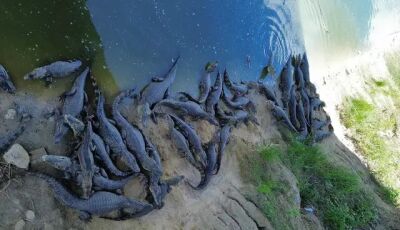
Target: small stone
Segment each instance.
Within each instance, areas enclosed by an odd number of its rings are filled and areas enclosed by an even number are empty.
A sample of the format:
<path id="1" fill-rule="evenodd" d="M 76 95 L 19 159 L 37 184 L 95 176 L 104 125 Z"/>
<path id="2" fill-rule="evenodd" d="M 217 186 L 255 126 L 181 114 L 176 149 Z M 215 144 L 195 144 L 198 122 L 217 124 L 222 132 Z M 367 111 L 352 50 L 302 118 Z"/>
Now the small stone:
<path id="1" fill-rule="evenodd" d="M 14 144 L 3 156 L 3 158 L 7 163 L 12 164 L 18 167 L 19 168 L 27 169 L 29 165 L 30 159 L 30 158 L 26 150 L 19 144 Z"/>
<path id="2" fill-rule="evenodd" d="M 15 224 L 14 229 L 17 230 L 23 230 L 23 229 L 25 225 L 25 221 L 24 220 L 20 220 Z"/>
<path id="3" fill-rule="evenodd" d="M 6 115 L 5 113 L 4 117 L 6 120 L 11 120 L 15 119 L 17 113 L 15 109 L 8 109 Z"/>
<path id="4" fill-rule="evenodd" d="M 26 220 L 31 222 L 32 221 L 33 221 L 35 217 L 35 213 L 31 210 L 27 210 L 25 214 L 25 216 Z"/>

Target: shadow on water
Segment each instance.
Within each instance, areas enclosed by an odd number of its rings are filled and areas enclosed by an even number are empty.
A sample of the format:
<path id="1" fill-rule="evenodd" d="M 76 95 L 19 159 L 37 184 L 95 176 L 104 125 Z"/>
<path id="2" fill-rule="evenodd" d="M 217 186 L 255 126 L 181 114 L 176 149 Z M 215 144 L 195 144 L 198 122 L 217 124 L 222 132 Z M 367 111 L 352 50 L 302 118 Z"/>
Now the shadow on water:
<path id="1" fill-rule="evenodd" d="M 35 68 L 58 60 L 80 59 L 92 67 L 93 73 L 103 85 L 107 85 L 107 92 L 110 93 L 116 90 L 116 85 L 111 74 L 106 67 L 104 57 L 102 45 L 99 37 L 91 21 L 88 9 L 86 7 L 86 1 L 82 0 L 67 1 L 53 0 L 41 0 L 35 1 L 19 0 L 2 0 L 0 6 L 0 27 L 2 30 L 0 37 L 0 63 L 6 67 L 18 88 L 36 92 L 41 95 L 45 94 L 48 96 L 61 93 L 64 89 L 69 87 L 72 78 L 61 80 L 54 84 L 55 90 L 50 90 L 45 88 L 43 82 L 24 81 L 22 76 Z"/>

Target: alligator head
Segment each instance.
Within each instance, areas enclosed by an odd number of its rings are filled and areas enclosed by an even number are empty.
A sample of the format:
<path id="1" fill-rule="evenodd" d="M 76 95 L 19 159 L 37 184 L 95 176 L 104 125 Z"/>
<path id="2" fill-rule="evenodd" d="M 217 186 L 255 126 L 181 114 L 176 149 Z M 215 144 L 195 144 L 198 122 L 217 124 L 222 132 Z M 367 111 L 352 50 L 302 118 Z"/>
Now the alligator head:
<path id="1" fill-rule="evenodd" d="M 29 80 L 42 78 L 48 75 L 47 70 L 45 68 L 41 67 L 34 69 L 33 71 L 29 73 L 24 76 L 24 80 Z"/>

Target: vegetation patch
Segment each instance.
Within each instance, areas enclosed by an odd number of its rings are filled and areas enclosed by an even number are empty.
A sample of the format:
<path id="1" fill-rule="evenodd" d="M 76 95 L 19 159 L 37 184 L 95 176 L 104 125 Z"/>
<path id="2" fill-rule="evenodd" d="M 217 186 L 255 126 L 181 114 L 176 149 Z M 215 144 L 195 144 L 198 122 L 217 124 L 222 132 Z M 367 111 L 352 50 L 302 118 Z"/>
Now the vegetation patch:
<path id="1" fill-rule="evenodd" d="M 301 197 L 302 206 L 313 206 L 316 210 L 316 215 L 323 221 L 324 225 L 330 229 L 349 229 L 366 226 L 376 218 L 376 209 L 371 195 L 362 188 L 360 179 L 358 175 L 346 168 L 337 166 L 328 161 L 327 157 L 316 147 L 297 141 L 289 141 L 287 151 L 284 151 L 278 148 L 270 146 L 263 148 L 251 156 L 247 156 L 242 162 L 242 174 L 253 184 L 257 187 L 257 191 L 260 195 L 258 200 L 262 210 L 275 226 L 280 228 L 284 220 L 295 217 L 300 216 L 300 211 L 296 208 L 289 208 L 287 213 L 282 213 L 282 209 L 277 198 L 285 190 L 283 182 L 271 180 L 273 171 L 270 166 L 277 162 L 282 163 L 291 170 L 297 179 Z M 289 229 L 294 226 L 286 226 L 285 228 Z"/>
<path id="2" fill-rule="evenodd" d="M 352 131 L 352 137 L 356 145 L 366 159 L 374 175 L 382 186 L 380 193 L 385 200 L 397 206 L 400 204 L 400 188 L 398 184 L 400 168 L 400 153 L 391 141 L 391 137 L 395 131 L 397 124 L 395 113 L 388 111 L 381 111 L 371 104 L 360 98 L 349 98 L 344 105 L 341 113 L 341 117 L 344 125 Z"/>

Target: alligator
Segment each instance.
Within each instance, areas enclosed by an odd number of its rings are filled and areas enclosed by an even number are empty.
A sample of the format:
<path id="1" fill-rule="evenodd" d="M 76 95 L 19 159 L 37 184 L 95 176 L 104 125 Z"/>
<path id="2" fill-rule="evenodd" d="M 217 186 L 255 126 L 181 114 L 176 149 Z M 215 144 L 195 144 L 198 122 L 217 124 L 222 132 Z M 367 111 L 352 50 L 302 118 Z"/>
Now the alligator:
<path id="1" fill-rule="evenodd" d="M 301 99 L 303 105 L 306 118 L 307 121 L 310 125 L 311 121 L 311 112 L 310 101 L 308 96 L 304 88 L 299 88 L 299 91 Z"/>
<path id="2" fill-rule="evenodd" d="M 222 160 L 226 145 L 229 143 L 230 136 L 232 128 L 230 125 L 226 125 L 222 127 L 219 133 L 218 151 L 218 155 L 215 170 L 215 174 L 218 174 L 219 171 L 222 163 Z"/>
<path id="3" fill-rule="evenodd" d="M 223 80 L 221 74 L 218 72 L 214 85 L 213 85 L 209 94 L 209 95 L 206 100 L 205 107 L 207 113 L 211 114 L 212 117 L 214 117 L 215 113 L 215 107 L 216 105 L 219 101 L 222 93 L 223 87 Z M 224 72 L 224 76 L 226 73 L 226 69 Z"/>
<path id="4" fill-rule="evenodd" d="M 276 99 L 276 95 L 274 91 L 269 88 L 268 86 L 261 82 L 259 82 L 255 84 L 257 84 L 258 92 L 262 94 L 269 100 L 273 102 L 277 105 L 278 105 L 278 100 Z"/>
<path id="5" fill-rule="evenodd" d="M 172 65 L 164 76 L 163 75 L 162 80 L 161 82 L 161 78 L 157 81 L 152 81 L 149 83 L 141 90 L 140 95 L 139 105 L 143 105 L 148 104 L 149 107 L 152 108 L 154 104 L 163 99 L 164 99 L 165 95 L 175 79 L 176 73 L 177 63 L 179 59 L 179 55 L 175 60 Z"/>
<path id="6" fill-rule="evenodd" d="M 304 53 L 300 64 L 301 72 L 302 70 L 304 80 L 306 85 L 308 85 L 310 82 L 309 65 L 307 55 L 308 54 Z"/>
<path id="7" fill-rule="evenodd" d="M 113 191 L 121 189 L 134 177 L 137 175 L 132 175 L 125 178 L 116 180 L 112 180 L 99 174 L 97 174 L 93 176 L 93 185 L 95 190 L 102 190 Z"/>
<path id="8" fill-rule="evenodd" d="M 288 103 L 290 99 L 290 93 L 291 89 L 294 85 L 294 78 L 293 80 L 294 70 L 292 64 L 292 57 L 291 55 L 288 59 L 288 60 L 281 73 L 280 77 L 280 81 L 279 86 L 281 90 L 282 94 L 282 98 L 284 109 L 288 108 Z"/>
<path id="9" fill-rule="evenodd" d="M 244 84 L 238 84 L 231 81 L 227 72 L 225 73 L 224 74 L 224 82 L 225 86 L 229 89 L 232 94 L 237 96 L 241 96 L 247 93 L 248 91 L 248 86 Z"/>
<path id="10" fill-rule="evenodd" d="M 301 89 L 305 88 L 305 82 L 303 74 L 301 69 L 300 66 L 296 66 L 295 71 L 295 81 L 297 86 Z"/>
<path id="11" fill-rule="evenodd" d="M 31 72 L 25 75 L 24 78 L 26 80 L 40 79 L 44 79 L 46 82 L 51 83 L 53 80 L 53 78 L 61 78 L 69 76 L 75 73 L 81 68 L 82 64 L 83 63 L 79 60 L 71 61 L 57 61 L 48 65 L 36 68 Z"/>
<path id="12" fill-rule="evenodd" d="M 118 169 L 112 161 L 106 149 L 104 142 L 100 136 L 93 132 L 92 137 L 92 143 L 94 148 L 93 153 L 94 151 L 94 157 L 100 161 L 109 172 L 116 176 L 123 177 L 127 176 L 131 173 L 120 171 L 122 170 Z"/>
<path id="13" fill-rule="evenodd" d="M 300 135 L 302 138 L 306 138 L 308 135 L 308 128 L 307 130 L 308 125 L 305 114 L 304 108 L 300 101 L 300 99 L 298 99 L 296 110 L 296 117 L 299 123 L 299 127 Z"/>
<path id="14" fill-rule="evenodd" d="M 98 91 L 98 101 L 96 111 L 97 116 L 98 120 L 98 129 L 99 133 L 106 145 L 106 149 L 110 148 L 109 149 L 113 152 L 111 154 L 112 158 L 118 158 L 123 164 L 133 172 L 136 173 L 140 172 L 139 166 L 134 156 L 127 148 L 121 135 L 117 128 L 114 126 L 106 116 L 104 109 L 104 102 L 105 100 L 103 95 Z M 108 149 L 106 152 L 110 152 Z"/>
<path id="15" fill-rule="evenodd" d="M 214 137 L 207 145 L 207 151 L 206 149 L 207 159 L 207 165 L 204 170 L 200 170 L 201 175 L 201 179 L 200 183 L 196 186 L 193 185 L 189 183 L 189 186 L 196 190 L 200 190 L 205 188 L 208 184 L 209 183 L 211 178 L 214 173 L 216 167 L 217 161 L 217 156 L 216 145 L 219 138 L 219 134 L 218 134 L 214 136 Z"/>
<path id="16" fill-rule="evenodd" d="M 67 92 L 65 92 L 61 95 L 60 100 L 63 101 L 63 105 L 61 111 L 57 111 L 62 115 L 68 114 L 74 117 L 78 117 L 82 112 L 85 100 L 87 100 L 87 96 L 84 90 L 86 78 L 89 72 L 89 68 L 86 68 L 76 79 L 71 90 Z M 64 136 L 68 133 L 68 127 L 65 123 L 63 118 L 59 117 L 56 124 L 55 139 L 55 143 L 59 143 Z"/>
<path id="17" fill-rule="evenodd" d="M 158 185 L 159 189 L 159 191 L 157 199 L 161 201 L 161 205 L 156 208 L 160 209 L 164 206 L 164 202 L 163 201 L 168 193 L 170 193 L 172 189 L 172 186 L 176 186 L 178 183 L 184 179 L 184 176 L 176 176 L 165 180 L 161 180 Z M 150 197 L 147 199 L 151 200 L 154 200 L 154 197 Z"/>
<path id="18" fill-rule="evenodd" d="M 296 108 L 301 105 L 299 105 L 297 104 L 296 95 L 295 87 L 292 87 L 290 91 L 289 104 L 288 111 L 290 120 L 294 127 L 298 128 L 299 127 L 298 123 L 298 119 L 296 115 L 297 111 Z"/>
<path id="19" fill-rule="evenodd" d="M 185 158 L 191 165 L 196 166 L 197 163 L 190 149 L 188 141 L 186 140 L 183 134 L 176 129 L 175 130 L 174 125 L 172 121 L 170 127 L 170 138 L 177 149 L 180 156 Z"/>
<path id="20" fill-rule="evenodd" d="M 206 120 L 212 124 L 214 125 L 218 125 L 218 123 L 216 119 L 205 111 L 203 109 L 200 105 L 192 101 L 188 101 L 184 102 L 171 99 L 164 99 L 156 104 L 153 110 L 154 112 L 159 113 L 168 113 L 162 108 L 168 107 L 166 108 L 171 108 L 177 115 L 182 116 L 189 116 L 195 119 L 202 119 Z"/>
<path id="21" fill-rule="evenodd" d="M 70 158 L 70 157 L 55 155 L 43 155 L 41 158 L 43 162 L 47 163 L 47 164 L 56 169 L 60 170 L 63 174 L 64 179 L 72 180 L 75 182 L 79 185 L 78 179 L 77 179 L 79 175 L 80 167 L 78 163 Z"/>
<path id="22" fill-rule="evenodd" d="M 25 126 L 26 127 L 24 123 L 20 123 L 17 128 L 13 130 L 8 132 L 6 136 L 2 137 L 0 137 L 0 154 L 4 153 L 15 141 L 25 130 Z"/>
<path id="23" fill-rule="evenodd" d="M 315 110 L 325 106 L 325 102 L 321 101 L 320 99 L 315 97 L 316 98 L 311 98 L 310 102 L 310 106 L 311 110 Z"/>
<path id="24" fill-rule="evenodd" d="M 322 121 L 318 119 L 313 119 L 312 123 L 311 124 L 311 129 L 315 131 L 320 130 L 324 127 L 329 125 L 330 123 L 331 125 L 331 120 L 329 119 L 325 120 L 327 121 Z"/>
<path id="25" fill-rule="evenodd" d="M 129 97 L 133 97 L 134 90 L 127 90 L 120 93 L 115 99 L 112 107 L 112 111 L 113 117 L 117 125 L 120 129 L 124 140 L 126 144 L 128 149 L 133 153 L 137 159 L 140 166 L 144 169 L 144 173 L 149 177 L 150 186 L 149 187 L 154 199 L 156 205 L 158 208 L 161 204 L 161 201 L 157 199 L 158 195 L 158 183 L 160 178 L 162 174 L 162 169 L 158 167 L 159 165 L 155 160 L 148 155 L 146 151 L 145 142 L 142 134 L 139 129 L 130 124 L 121 114 L 118 109 L 119 105 L 123 98 Z"/>
<path id="26" fill-rule="evenodd" d="M 237 125 L 242 122 L 245 122 L 246 124 L 250 121 L 257 125 L 259 125 L 259 123 L 254 115 L 253 115 L 246 111 L 242 110 L 235 110 L 231 115 L 227 115 L 222 109 L 221 110 L 217 104 L 217 114 L 220 119 L 222 124 L 231 124 L 236 126 Z"/>
<path id="27" fill-rule="evenodd" d="M 252 103 L 249 98 L 248 98 L 244 96 L 235 96 L 231 98 L 229 98 L 227 94 L 226 95 L 225 90 L 223 90 L 223 100 L 227 106 L 233 109 L 245 109 L 248 105 Z"/>
<path id="28" fill-rule="evenodd" d="M 96 171 L 94 162 L 93 153 L 91 152 L 92 134 L 93 133 L 92 126 L 90 121 L 87 122 L 87 123 L 85 135 L 84 135 L 82 143 L 79 149 L 78 148 L 77 154 L 79 162 L 81 172 L 82 182 L 81 184 L 83 193 L 82 198 L 84 199 L 88 199 L 92 190 L 92 185 L 93 177 Z"/>
<path id="29" fill-rule="evenodd" d="M 13 94 L 16 92 L 16 88 L 7 72 L 4 67 L 0 64 L 0 88 L 7 92 L 11 94 Z"/>
<path id="30" fill-rule="evenodd" d="M 282 120 L 289 129 L 294 132 L 297 132 L 296 128 L 294 127 L 284 110 L 280 107 L 273 104 L 271 104 L 272 108 L 271 109 L 273 114 L 277 120 Z"/>
<path id="31" fill-rule="evenodd" d="M 85 126 L 83 122 L 77 118 L 73 116 L 70 114 L 64 114 L 63 117 L 64 123 L 72 130 L 75 137 L 78 137 L 82 135 L 85 129 Z"/>
<path id="32" fill-rule="evenodd" d="M 205 152 L 203 148 L 202 147 L 202 143 L 200 138 L 197 134 L 195 130 L 188 124 L 179 118 L 173 115 L 169 115 L 169 116 L 173 121 L 177 130 L 179 130 L 185 137 L 188 141 L 190 147 L 194 155 L 196 160 L 200 162 L 204 168 L 207 164 L 207 157 Z"/>
<path id="33" fill-rule="evenodd" d="M 115 194 L 110 192 L 101 191 L 93 193 L 91 197 L 87 200 L 78 198 L 69 191 L 59 182 L 55 179 L 49 176 L 42 174 L 32 174 L 46 181 L 50 187 L 53 191 L 55 198 L 64 205 L 79 211 L 80 215 L 78 216 L 83 220 L 90 220 L 92 215 L 103 216 L 108 214 L 114 211 L 118 211 L 129 212 L 129 216 L 130 218 L 134 217 L 138 215 L 143 215 L 148 213 L 153 210 L 153 206 L 150 204 L 131 199 L 124 196 Z"/>
<path id="34" fill-rule="evenodd" d="M 199 84 L 199 95 L 198 102 L 202 104 L 205 103 L 206 100 L 210 92 L 211 88 L 211 72 L 206 71 L 206 72 L 203 73 Z"/>

